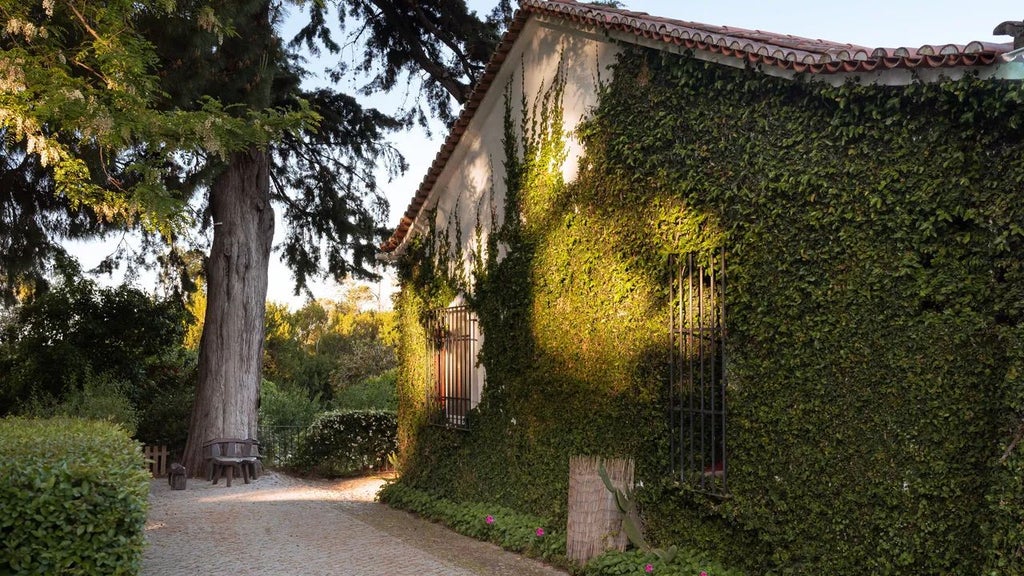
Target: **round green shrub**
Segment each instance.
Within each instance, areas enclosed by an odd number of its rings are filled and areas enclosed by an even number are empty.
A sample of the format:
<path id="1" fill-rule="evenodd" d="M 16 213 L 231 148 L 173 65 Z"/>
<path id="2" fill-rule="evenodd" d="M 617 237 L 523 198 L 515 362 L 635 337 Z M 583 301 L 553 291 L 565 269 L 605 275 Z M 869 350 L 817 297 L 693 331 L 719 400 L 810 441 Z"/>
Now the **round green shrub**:
<path id="1" fill-rule="evenodd" d="M 329 477 L 349 476 L 386 468 L 389 454 L 396 450 L 397 419 L 395 413 L 375 410 L 350 410 L 324 413 L 300 436 L 295 456 L 290 461 L 290 467 L 299 471 Z"/>

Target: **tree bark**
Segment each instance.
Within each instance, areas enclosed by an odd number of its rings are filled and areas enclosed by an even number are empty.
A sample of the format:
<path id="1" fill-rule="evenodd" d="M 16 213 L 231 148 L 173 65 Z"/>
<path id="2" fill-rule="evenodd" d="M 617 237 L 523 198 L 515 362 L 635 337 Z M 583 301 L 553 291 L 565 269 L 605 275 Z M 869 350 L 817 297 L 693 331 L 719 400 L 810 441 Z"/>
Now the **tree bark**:
<path id="1" fill-rule="evenodd" d="M 232 155 L 228 167 L 213 183 L 210 193 L 211 212 L 214 223 L 213 242 L 207 268 L 207 306 L 199 353 L 199 377 L 183 462 L 191 475 L 204 474 L 202 444 L 214 438 L 257 438 L 257 413 L 261 373 L 269 258 L 273 239 L 274 218 L 270 200 L 269 157 L 265 150 L 251 149 Z"/>

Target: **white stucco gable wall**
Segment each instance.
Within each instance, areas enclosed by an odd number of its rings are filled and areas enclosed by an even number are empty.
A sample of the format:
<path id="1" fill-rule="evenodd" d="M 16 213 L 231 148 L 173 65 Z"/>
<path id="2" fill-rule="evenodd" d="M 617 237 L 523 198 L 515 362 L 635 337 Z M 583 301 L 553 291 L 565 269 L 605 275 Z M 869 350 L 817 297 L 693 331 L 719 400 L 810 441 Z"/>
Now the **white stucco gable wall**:
<path id="1" fill-rule="evenodd" d="M 610 66 L 618 49 L 602 37 L 531 17 L 524 27 L 432 189 L 411 231 L 413 235 L 426 233 L 432 225 L 440 234 L 446 231 L 450 244 L 450 264 L 470 281 L 474 255 L 492 233 L 492 223 L 500 226 L 504 220 L 504 205 L 506 192 L 503 143 L 506 87 L 510 88 L 512 115 L 521 136 L 523 117 L 523 96 L 529 110 L 557 76 L 560 63 L 564 67 L 565 83 L 562 106 L 568 156 L 561 169 L 566 182 L 575 179 L 583 149 L 574 133 L 576 127 L 596 105 L 599 82 L 610 80 Z"/>

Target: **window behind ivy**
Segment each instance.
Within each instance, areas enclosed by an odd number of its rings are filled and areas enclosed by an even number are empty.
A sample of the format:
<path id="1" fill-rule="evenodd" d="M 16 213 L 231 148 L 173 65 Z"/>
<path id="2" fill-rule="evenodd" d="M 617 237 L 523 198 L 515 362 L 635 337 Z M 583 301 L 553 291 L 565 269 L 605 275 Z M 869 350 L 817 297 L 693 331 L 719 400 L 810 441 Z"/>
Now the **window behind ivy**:
<path id="1" fill-rule="evenodd" d="M 477 318 L 467 306 L 453 306 L 430 311 L 427 322 L 429 375 L 428 397 L 429 420 L 432 424 L 467 428 L 466 416 L 479 400 L 482 376 L 476 365 L 477 347 L 479 337 Z"/>
<path id="2" fill-rule="evenodd" d="M 672 468 L 681 481 L 705 492 L 725 493 L 728 467 L 727 447 L 725 443 L 726 417 L 725 338 L 726 334 L 725 309 L 725 253 L 722 251 L 704 258 L 694 253 L 674 259 L 671 294 L 672 312 L 670 323 L 671 343 L 670 384 L 670 409 Z"/>

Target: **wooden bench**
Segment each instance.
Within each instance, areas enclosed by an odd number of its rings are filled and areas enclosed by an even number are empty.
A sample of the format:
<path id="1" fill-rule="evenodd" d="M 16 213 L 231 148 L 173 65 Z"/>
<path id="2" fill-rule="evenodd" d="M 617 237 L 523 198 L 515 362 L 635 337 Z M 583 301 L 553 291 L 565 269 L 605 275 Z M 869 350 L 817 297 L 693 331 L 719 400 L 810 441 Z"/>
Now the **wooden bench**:
<path id="1" fill-rule="evenodd" d="M 251 479 L 257 479 L 262 469 L 258 447 L 259 443 L 253 439 L 234 439 L 228 438 L 211 440 L 203 444 L 205 460 L 207 469 L 207 479 L 216 484 L 222 476 L 226 478 L 227 486 L 230 487 L 236 470 L 241 474 L 245 483 L 249 484 Z"/>

